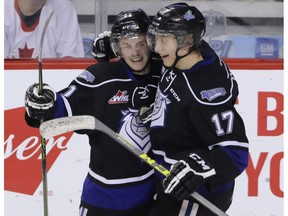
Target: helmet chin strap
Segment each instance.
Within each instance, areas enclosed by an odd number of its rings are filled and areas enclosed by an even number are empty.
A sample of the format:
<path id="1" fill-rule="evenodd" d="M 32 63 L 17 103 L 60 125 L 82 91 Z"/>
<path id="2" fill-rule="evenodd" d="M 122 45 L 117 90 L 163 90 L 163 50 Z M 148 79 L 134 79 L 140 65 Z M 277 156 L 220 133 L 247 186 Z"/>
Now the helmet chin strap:
<path id="1" fill-rule="evenodd" d="M 171 65 L 173 66 L 167 67 L 164 65 L 164 66 L 167 70 L 171 70 L 172 71 L 175 67 L 179 60 L 187 56 L 195 50 L 196 50 L 195 46 L 191 46 L 193 47 L 189 47 L 188 53 L 182 56 L 178 56 L 178 54 L 179 48 L 177 48 L 176 52 L 175 56 L 176 54 L 176 58 L 173 64 Z"/>

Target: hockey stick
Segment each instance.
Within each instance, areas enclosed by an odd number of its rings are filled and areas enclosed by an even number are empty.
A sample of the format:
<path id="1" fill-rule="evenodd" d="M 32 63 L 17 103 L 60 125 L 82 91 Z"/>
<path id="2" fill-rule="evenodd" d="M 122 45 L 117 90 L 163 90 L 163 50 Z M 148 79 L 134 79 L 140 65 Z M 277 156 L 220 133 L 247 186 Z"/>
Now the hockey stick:
<path id="1" fill-rule="evenodd" d="M 43 196 L 44 212 L 44 216 L 48 216 L 48 198 L 47 183 L 47 179 L 46 160 L 46 149 L 45 138 L 43 137 L 41 137 L 41 150 L 42 166 L 42 170 L 43 190 Z M 38 76 L 39 88 L 39 94 L 40 96 L 43 95 L 43 84 L 42 65 L 42 52 L 44 40 L 44 37 L 49 23 L 53 14 L 53 11 L 52 11 L 49 16 L 44 26 L 43 31 L 41 35 L 40 42 L 38 60 L 38 66 L 39 72 Z M 40 122 L 41 125 L 45 119 L 41 119 Z"/>
<path id="2" fill-rule="evenodd" d="M 114 140 L 133 154 L 145 162 L 150 166 L 160 173 L 167 177 L 170 171 L 160 165 L 146 154 L 136 147 L 131 143 L 108 127 L 103 123 L 94 117 L 87 115 L 82 115 L 80 116 L 65 117 L 47 121 L 42 124 L 39 128 L 41 135 L 45 138 L 50 138 L 60 134 L 77 130 L 96 130 L 104 133 Z M 217 215 L 218 216 L 229 216 L 209 201 L 196 192 L 190 194 L 195 200 Z"/>

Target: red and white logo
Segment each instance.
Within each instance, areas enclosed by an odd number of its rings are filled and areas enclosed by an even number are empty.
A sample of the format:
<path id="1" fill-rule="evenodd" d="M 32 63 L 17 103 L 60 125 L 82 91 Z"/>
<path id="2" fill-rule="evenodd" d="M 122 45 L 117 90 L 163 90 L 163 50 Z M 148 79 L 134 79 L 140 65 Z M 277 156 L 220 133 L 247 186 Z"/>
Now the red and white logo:
<path id="1" fill-rule="evenodd" d="M 110 104 L 118 104 L 127 103 L 129 100 L 129 95 L 127 95 L 127 91 L 125 89 L 124 91 L 118 90 L 118 92 L 107 102 Z"/>
<path id="2" fill-rule="evenodd" d="M 42 168 L 41 145 L 41 137 L 38 128 L 32 128 L 27 125 L 24 118 L 25 109 L 23 107 L 9 110 L 5 110 L 4 117 L 4 158 L 4 190 L 21 193 L 29 195 L 33 195 L 42 181 Z M 67 149 L 67 144 L 73 133 L 71 132 L 46 140 L 46 167 L 47 173 L 62 151 Z"/>

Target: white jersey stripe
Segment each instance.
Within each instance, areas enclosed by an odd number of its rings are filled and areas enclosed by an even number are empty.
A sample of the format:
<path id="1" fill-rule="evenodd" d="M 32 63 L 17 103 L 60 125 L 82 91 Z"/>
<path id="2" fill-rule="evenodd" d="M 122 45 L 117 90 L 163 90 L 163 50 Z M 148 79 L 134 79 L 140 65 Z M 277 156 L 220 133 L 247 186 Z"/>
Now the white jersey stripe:
<path id="1" fill-rule="evenodd" d="M 75 81 L 81 85 L 84 86 L 91 88 L 95 88 L 99 87 L 108 83 L 115 82 L 130 82 L 133 80 L 131 79 L 111 79 L 104 82 L 98 83 L 100 84 L 94 85 L 88 84 L 81 82 L 76 78 Z"/>
<path id="2" fill-rule="evenodd" d="M 170 158 L 167 157 L 165 152 L 164 151 L 156 150 L 152 150 L 154 154 L 163 156 L 165 162 L 171 164 L 171 165 L 175 164 L 178 160 L 177 160 Z"/>
<path id="3" fill-rule="evenodd" d="M 216 146 L 226 147 L 229 146 L 237 146 L 247 148 L 250 146 L 248 145 L 250 144 L 241 142 L 235 141 L 222 141 L 224 142 L 217 143 L 210 146 L 209 145 L 209 150 L 211 150 Z"/>
<path id="4" fill-rule="evenodd" d="M 198 211 L 199 205 L 200 204 L 194 203 L 193 202 L 192 210 L 190 216 L 196 216 Z"/>
<path id="5" fill-rule="evenodd" d="M 63 99 L 65 106 L 65 107 L 67 111 L 68 116 L 72 116 L 72 112 L 71 107 L 68 101 L 65 97 L 61 95 Z"/>
<path id="6" fill-rule="evenodd" d="M 230 79 L 231 85 L 230 92 L 230 96 L 228 97 L 223 101 L 215 103 L 210 102 L 206 102 L 202 101 L 197 97 L 189 83 L 189 82 L 185 74 L 183 73 L 184 78 L 186 81 L 188 87 L 191 93 L 196 100 L 197 101 L 201 104 L 215 106 L 217 105 L 224 104 L 231 99 L 232 95 L 233 87 L 234 86 L 233 81 L 234 80 Z"/>
<path id="7" fill-rule="evenodd" d="M 79 216 L 87 216 L 88 210 L 89 209 L 87 209 L 83 207 L 82 206 L 79 210 Z"/>
<path id="8" fill-rule="evenodd" d="M 94 178 L 99 181 L 105 184 L 115 185 L 118 184 L 123 184 L 127 183 L 138 182 L 148 178 L 152 175 L 154 174 L 154 170 L 149 171 L 149 172 L 144 175 L 135 177 L 119 179 L 107 179 L 97 174 L 90 169 L 89 169 L 88 173 Z"/>
<path id="9" fill-rule="evenodd" d="M 217 143 L 212 145 L 208 147 L 210 151 L 211 150 L 215 147 L 218 146 L 226 147 L 231 146 L 237 146 L 239 147 L 248 148 L 250 144 L 236 141 L 225 141 L 223 142 Z M 177 160 L 170 158 L 167 157 L 165 152 L 164 151 L 156 150 L 152 150 L 154 154 L 162 156 L 165 162 L 172 165 L 176 163 L 179 160 Z"/>
<path id="10" fill-rule="evenodd" d="M 183 200 L 182 205 L 179 212 L 178 216 L 196 216 L 198 211 L 199 205 L 200 204 L 195 203 L 191 203 L 187 200 Z M 192 209 L 189 205 L 189 203 L 192 204 Z"/>
<path id="11" fill-rule="evenodd" d="M 189 201 L 185 200 L 183 200 L 182 205 L 180 209 L 179 214 L 178 216 L 185 216 L 186 215 L 186 211 L 189 203 Z"/>

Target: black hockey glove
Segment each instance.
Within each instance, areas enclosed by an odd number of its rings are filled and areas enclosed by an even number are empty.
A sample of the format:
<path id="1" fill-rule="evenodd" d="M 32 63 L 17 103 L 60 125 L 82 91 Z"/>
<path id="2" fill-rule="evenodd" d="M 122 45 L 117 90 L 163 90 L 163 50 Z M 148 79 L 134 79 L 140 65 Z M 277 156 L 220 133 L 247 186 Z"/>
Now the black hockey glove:
<path id="1" fill-rule="evenodd" d="M 26 112 L 30 118 L 37 119 L 37 120 L 44 119 L 50 119 L 54 117 L 56 109 L 56 93 L 49 85 L 45 84 L 43 84 L 43 95 L 39 96 L 39 84 L 35 83 L 28 88 L 25 94 L 25 104 Z"/>
<path id="2" fill-rule="evenodd" d="M 92 45 L 92 54 L 98 62 L 109 62 L 109 60 L 117 57 L 112 50 L 110 46 L 110 36 L 111 32 L 110 31 L 106 31 L 104 32 L 99 34 L 98 37 L 96 37 Z"/>
<path id="3" fill-rule="evenodd" d="M 183 160 L 179 161 L 172 166 L 170 170 L 170 174 L 163 180 L 163 188 L 165 193 L 170 194 L 176 198 L 180 200 L 187 198 L 200 186 L 205 183 L 208 178 L 214 176 L 216 173 L 215 169 L 211 165 L 209 161 L 204 157 L 206 156 L 201 157 L 200 154 L 192 153 L 188 157 Z"/>
<path id="4" fill-rule="evenodd" d="M 153 113 L 154 103 L 153 103 L 148 107 L 144 106 L 139 109 L 139 114 L 140 118 L 143 122 L 145 126 L 145 127 L 149 129 L 150 128 L 151 120 Z"/>

